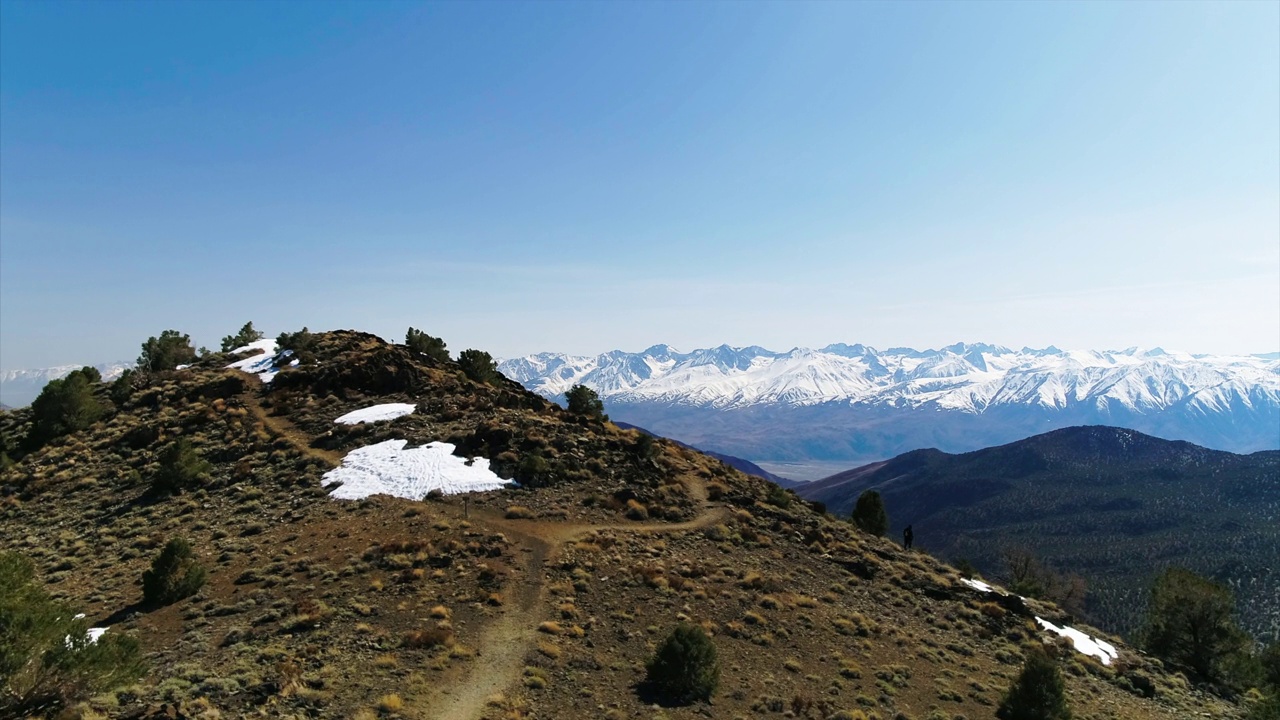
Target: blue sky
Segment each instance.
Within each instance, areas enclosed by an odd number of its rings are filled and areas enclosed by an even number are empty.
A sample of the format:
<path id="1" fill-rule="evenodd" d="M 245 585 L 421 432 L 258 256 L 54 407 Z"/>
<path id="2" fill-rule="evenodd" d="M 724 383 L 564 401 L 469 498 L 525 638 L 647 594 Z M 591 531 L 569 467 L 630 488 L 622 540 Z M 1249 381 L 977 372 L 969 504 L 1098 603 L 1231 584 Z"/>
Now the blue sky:
<path id="1" fill-rule="evenodd" d="M 0 368 L 134 358 L 145 337 L 175 326 L 209 347 L 250 318 L 264 331 L 353 327 L 400 340 L 407 325 L 503 356 L 546 350 L 593 352 L 665 342 L 685 348 L 726 343 L 784 348 L 838 342 L 936 347 L 960 340 L 1086 348 L 1159 346 L 1196 352 L 1255 353 L 1280 351 L 1280 3 L 445 3 L 0 2 Z"/>

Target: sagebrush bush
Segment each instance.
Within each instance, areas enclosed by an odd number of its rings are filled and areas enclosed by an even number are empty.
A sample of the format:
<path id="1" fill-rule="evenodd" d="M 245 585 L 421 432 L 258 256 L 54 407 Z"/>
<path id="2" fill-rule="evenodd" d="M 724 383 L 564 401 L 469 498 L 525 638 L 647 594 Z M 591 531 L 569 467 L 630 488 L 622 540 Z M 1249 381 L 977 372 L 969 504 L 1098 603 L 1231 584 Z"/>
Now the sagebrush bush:
<path id="1" fill-rule="evenodd" d="M 184 538 L 172 538 L 153 562 L 150 569 L 144 572 L 142 578 L 144 603 L 151 606 L 161 606 L 170 604 L 195 594 L 204 585 L 206 578 L 206 571 L 197 561 L 190 545 Z"/>
<path id="2" fill-rule="evenodd" d="M 212 465 L 203 459 L 187 439 L 182 438 L 166 447 L 160 453 L 160 466 L 152 477 L 151 484 L 152 491 L 158 495 L 177 494 L 185 490 L 194 489 L 212 469 Z"/>
<path id="3" fill-rule="evenodd" d="M 675 628 L 658 649 L 647 665 L 647 681 L 651 689 L 665 701 L 675 704 L 684 704 L 698 700 L 709 700 L 715 691 L 719 678 L 719 668 L 715 645 L 701 627 L 682 623 Z"/>

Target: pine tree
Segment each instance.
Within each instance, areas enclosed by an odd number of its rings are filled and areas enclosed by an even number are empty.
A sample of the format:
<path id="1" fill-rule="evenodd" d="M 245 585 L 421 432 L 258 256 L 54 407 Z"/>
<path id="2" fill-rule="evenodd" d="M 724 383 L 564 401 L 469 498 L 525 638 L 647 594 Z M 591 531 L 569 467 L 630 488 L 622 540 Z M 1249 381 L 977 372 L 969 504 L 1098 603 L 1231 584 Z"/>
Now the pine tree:
<path id="1" fill-rule="evenodd" d="M 194 594 L 203 586 L 206 576 L 206 570 L 197 563 L 189 543 L 183 538 L 172 538 L 153 562 L 150 569 L 144 572 L 142 579 L 144 604 L 155 606 L 167 605 Z"/>
<path id="2" fill-rule="evenodd" d="M 88 374 L 82 370 L 74 371 L 64 378 L 50 381 L 31 405 L 33 422 L 28 437 L 28 447 L 36 448 L 57 437 L 86 428 L 102 416 L 104 409 L 93 395 L 91 377 L 101 377 L 95 369 L 87 368 L 93 372 Z"/>
<path id="3" fill-rule="evenodd" d="M 142 352 L 137 362 L 138 368 L 145 371 L 154 372 L 173 370 L 179 365 L 190 364 L 196 360 L 197 355 L 189 336 L 171 328 L 162 332 L 159 337 L 150 337 L 142 346 Z"/>
<path id="4" fill-rule="evenodd" d="M 249 321 L 241 328 L 237 334 L 224 337 L 221 342 L 221 352 L 229 352 L 234 349 L 246 346 L 263 338 L 264 334 L 258 331 L 253 327 L 253 323 Z"/>
<path id="5" fill-rule="evenodd" d="M 92 642 L 87 637 L 87 626 L 71 608 L 54 600 L 35 583 L 34 566 L 30 560 L 14 553 L 0 553 L 0 717 L 45 716 L 48 712 L 141 677 L 144 673 L 140 646 L 135 638 L 113 630 Z"/>
<path id="6" fill-rule="evenodd" d="M 879 536 L 887 535 L 889 523 L 883 500 L 878 492 L 873 490 L 866 490 L 857 499 L 851 518 L 855 525 L 865 532 Z"/>
<path id="7" fill-rule="evenodd" d="M 177 494 L 185 490 L 194 488 L 212 469 L 212 465 L 203 459 L 186 438 L 182 438 L 163 449 L 159 458 L 160 466 L 152 477 L 151 486 L 153 492 L 160 495 Z"/>
<path id="8" fill-rule="evenodd" d="M 1066 701 L 1063 678 L 1056 664 L 1041 648 L 1035 648 L 1029 654 L 1019 675 L 1009 688 L 996 712 L 996 717 L 1002 720 L 1070 720 L 1071 714 Z"/>
<path id="9" fill-rule="evenodd" d="M 718 685 L 719 671 L 716 649 L 713 643 L 701 627 L 687 624 L 679 624 L 658 648 L 647 666 L 647 681 L 653 691 L 666 701 L 675 704 L 684 704 L 697 700 L 709 700 Z"/>
<path id="10" fill-rule="evenodd" d="M 568 412 L 578 415 L 602 419 L 607 419 L 604 414 L 602 402 L 596 392 L 585 385 L 574 384 L 566 394 Z"/>
<path id="11" fill-rule="evenodd" d="M 1167 660 L 1190 668 L 1205 679 L 1214 680 L 1222 679 L 1223 663 L 1232 657 L 1246 651 L 1249 639 L 1236 624 L 1234 617 L 1234 599 L 1230 589 L 1183 568 L 1169 568 L 1158 577 L 1153 585 L 1146 626 L 1142 632 L 1146 651 Z"/>
<path id="12" fill-rule="evenodd" d="M 413 351 L 427 356 L 439 362 L 448 362 L 450 358 L 445 341 L 440 338 L 435 337 L 409 326 L 406 336 L 405 344 Z"/>
<path id="13" fill-rule="evenodd" d="M 492 384 L 502 377 L 498 371 L 494 360 L 488 352 L 474 349 L 466 349 L 460 353 L 457 362 L 467 377 L 476 382 Z"/>

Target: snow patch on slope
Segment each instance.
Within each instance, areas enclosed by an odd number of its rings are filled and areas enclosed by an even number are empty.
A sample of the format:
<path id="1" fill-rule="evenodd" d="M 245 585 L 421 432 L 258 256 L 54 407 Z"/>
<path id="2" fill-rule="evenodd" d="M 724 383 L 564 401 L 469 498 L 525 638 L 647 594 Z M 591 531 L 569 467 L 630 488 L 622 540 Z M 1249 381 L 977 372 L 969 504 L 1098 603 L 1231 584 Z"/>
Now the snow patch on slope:
<path id="1" fill-rule="evenodd" d="M 257 374 L 261 381 L 269 384 L 279 372 L 280 363 L 291 355 L 293 351 L 287 350 L 277 353 L 278 347 L 275 339 L 262 339 L 231 351 L 232 355 L 254 351 L 259 353 L 227 365 L 227 368 L 240 370 L 253 374 Z M 299 362 L 295 359 L 288 364 L 295 367 Z"/>
<path id="2" fill-rule="evenodd" d="M 416 406 L 408 403 L 387 403 L 364 408 L 347 413 L 335 419 L 334 423 L 350 425 L 365 423 L 372 423 L 391 420 L 411 414 L 415 412 Z"/>
<path id="3" fill-rule="evenodd" d="M 421 447 L 406 448 L 407 440 L 389 440 L 352 451 L 345 456 L 341 466 L 326 473 L 322 479 L 322 486 L 339 485 L 330 494 L 334 499 L 357 500 L 374 495 L 383 494 L 420 501 L 432 490 L 439 490 L 446 494 L 496 490 L 516 483 L 499 477 L 490 470 L 489 462 L 486 458 L 463 459 L 452 454 L 456 446 L 437 441 Z"/>

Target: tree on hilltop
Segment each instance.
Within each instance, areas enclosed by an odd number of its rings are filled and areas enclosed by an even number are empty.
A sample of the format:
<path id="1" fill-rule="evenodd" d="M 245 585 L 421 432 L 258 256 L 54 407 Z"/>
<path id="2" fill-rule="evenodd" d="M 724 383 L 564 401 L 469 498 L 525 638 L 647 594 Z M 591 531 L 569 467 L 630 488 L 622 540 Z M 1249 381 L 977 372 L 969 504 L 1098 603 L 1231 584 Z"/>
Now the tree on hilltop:
<path id="1" fill-rule="evenodd" d="M 221 342 L 221 352 L 229 352 L 234 349 L 246 346 L 263 338 L 264 334 L 258 331 L 253 327 L 253 323 L 249 321 L 241 328 L 237 334 L 224 337 Z"/>
<path id="2" fill-rule="evenodd" d="M 875 490 L 865 490 L 858 498 L 851 517 L 854 524 L 865 532 L 878 536 L 887 535 L 889 523 L 886 510 L 881 495 Z"/>
<path id="3" fill-rule="evenodd" d="M 495 361 L 488 352 L 474 349 L 466 349 L 460 353 L 457 362 L 467 377 L 476 382 L 491 384 L 499 380 L 502 376 L 497 369 Z"/>
<path id="4" fill-rule="evenodd" d="M 94 367 L 70 372 L 66 377 L 49 382 L 32 404 L 32 424 L 27 440 L 29 447 L 38 448 L 53 439 L 86 428 L 102 416 L 104 409 L 94 396 L 92 386 L 101 375 Z"/>
<path id="5" fill-rule="evenodd" d="M 420 353 L 440 362 L 448 362 L 450 358 L 445 341 L 440 338 L 435 337 L 409 326 L 406 336 L 405 344 L 413 351 Z"/>
<path id="6" fill-rule="evenodd" d="M 137 362 L 138 369 L 150 372 L 174 370 L 178 365 L 189 364 L 196 360 L 197 354 L 188 335 L 170 329 L 162 332 L 159 337 L 150 337 L 142 346 L 142 352 Z"/>
<path id="7" fill-rule="evenodd" d="M 575 384 L 566 393 L 567 409 L 574 414 L 598 419 L 607 420 L 607 416 L 605 416 L 602 402 L 596 392 L 587 386 L 580 384 Z"/>

